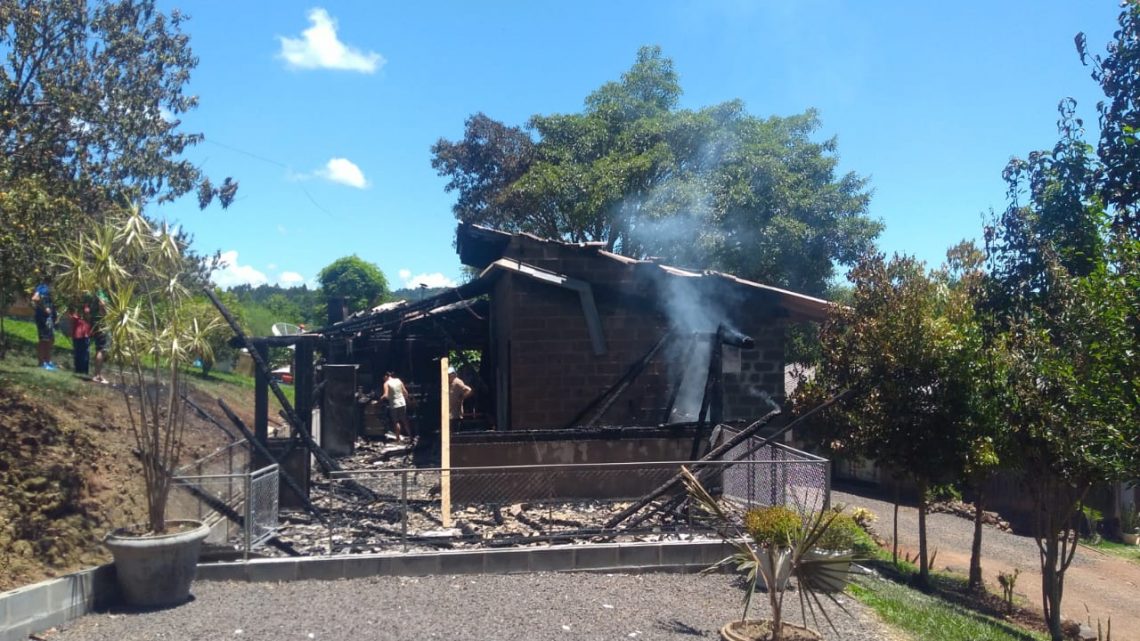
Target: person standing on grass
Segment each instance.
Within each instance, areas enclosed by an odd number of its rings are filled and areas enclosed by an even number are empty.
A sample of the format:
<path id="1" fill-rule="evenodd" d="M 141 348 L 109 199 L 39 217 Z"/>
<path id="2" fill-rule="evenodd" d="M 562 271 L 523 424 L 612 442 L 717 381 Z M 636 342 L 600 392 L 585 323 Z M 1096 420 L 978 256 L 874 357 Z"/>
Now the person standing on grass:
<path id="1" fill-rule="evenodd" d="M 91 330 L 95 348 L 94 373 L 91 381 L 104 384 L 110 383 L 102 374 L 103 369 L 106 359 L 106 351 L 108 347 L 109 337 L 104 326 L 104 320 L 106 313 L 106 293 L 99 289 L 90 299 L 91 317 Z"/>
<path id="2" fill-rule="evenodd" d="M 390 371 L 385 374 L 383 386 L 383 397 L 388 400 L 390 416 L 394 433 L 398 443 L 407 440 L 403 435 L 404 430 L 408 427 L 407 416 L 407 406 L 408 394 L 406 385 Z"/>
<path id="3" fill-rule="evenodd" d="M 46 275 L 35 288 L 31 299 L 34 309 L 34 316 L 38 338 L 37 350 L 38 366 L 50 372 L 58 369 L 52 360 L 52 353 L 54 345 L 54 336 L 57 313 L 52 302 L 50 280 Z"/>
<path id="4" fill-rule="evenodd" d="M 70 322 L 73 351 L 74 373 L 85 375 L 89 373 L 91 327 L 91 307 L 86 295 L 77 307 L 69 310 L 68 315 Z"/>

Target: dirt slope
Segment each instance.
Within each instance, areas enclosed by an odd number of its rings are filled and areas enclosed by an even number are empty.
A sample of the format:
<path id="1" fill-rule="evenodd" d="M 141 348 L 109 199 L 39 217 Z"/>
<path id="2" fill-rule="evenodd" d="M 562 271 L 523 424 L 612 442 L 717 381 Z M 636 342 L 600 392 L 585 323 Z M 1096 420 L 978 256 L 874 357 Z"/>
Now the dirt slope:
<path id="1" fill-rule="evenodd" d="M 6 590 L 109 560 L 99 541 L 110 527 L 141 521 L 146 515 L 141 473 L 122 397 L 117 390 L 72 376 L 66 372 L 45 373 L 19 371 L 8 363 L 0 374 L 0 590 Z M 184 461 L 200 456 L 227 442 L 224 433 L 192 416 L 186 430 Z M 194 392 L 200 404 L 212 406 L 212 398 Z"/>

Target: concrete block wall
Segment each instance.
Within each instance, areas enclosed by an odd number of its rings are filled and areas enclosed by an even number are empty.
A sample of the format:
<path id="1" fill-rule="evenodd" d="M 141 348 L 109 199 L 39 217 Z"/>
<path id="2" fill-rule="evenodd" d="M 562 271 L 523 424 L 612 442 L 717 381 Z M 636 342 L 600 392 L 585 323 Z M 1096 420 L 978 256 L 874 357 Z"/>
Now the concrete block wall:
<path id="1" fill-rule="evenodd" d="M 764 400 L 760 392 L 766 392 L 774 402 L 782 404 L 784 397 L 784 329 L 781 324 L 771 321 L 766 323 L 753 321 L 744 325 L 742 330 L 755 339 L 755 349 L 739 349 L 740 369 L 739 373 L 726 373 L 723 380 L 724 390 L 724 413 L 726 420 L 739 419 L 744 420 L 757 419 L 772 409 Z"/>
<path id="2" fill-rule="evenodd" d="M 511 299 L 506 306 L 512 316 L 510 342 L 511 426 L 516 429 L 555 429 L 564 427 L 588 404 L 619 380 L 633 363 L 643 357 L 667 329 L 664 319 L 651 310 L 636 310 L 623 305 L 597 301 L 606 347 L 606 354 L 594 355 L 580 300 L 576 292 L 516 277 Z M 602 425 L 658 424 L 667 400 L 668 373 L 666 364 L 657 359 L 626 391 L 602 418 Z"/>
<path id="3" fill-rule="evenodd" d="M 60 625 L 115 602 L 119 596 L 113 566 L 109 564 L 73 574 L 0 593 L 0 641 L 24 641 L 32 634 Z"/>
<path id="4" fill-rule="evenodd" d="M 578 293 L 524 278 L 512 277 L 511 286 L 497 289 L 496 310 L 511 317 L 497 340 L 510 340 L 510 424 L 512 429 L 556 429 L 566 426 L 586 405 L 610 387 L 670 329 L 664 300 L 671 296 L 677 277 L 597 254 L 595 249 L 515 237 L 504 255 L 531 265 L 599 285 L 612 295 L 596 297 L 608 353 L 594 356 Z M 752 292 L 717 282 L 686 283 L 696 294 L 694 304 L 715 308 L 711 315 L 725 314 L 731 325 L 756 339 L 756 348 L 740 351 L 740 369 L 724 376 L 725 418 L 746 420 L 759 417 L 771 409 L 759 392 L 764 391 L 777 403 L 784 401 L 784 330 L 774 303 L 764 292 Z M 661 422 L 679 364 L 663 351 L 601 419 L 602 425 L 654 425 Z M 613 300 L 612 292 L 633 292 L 655 303 Z"/>

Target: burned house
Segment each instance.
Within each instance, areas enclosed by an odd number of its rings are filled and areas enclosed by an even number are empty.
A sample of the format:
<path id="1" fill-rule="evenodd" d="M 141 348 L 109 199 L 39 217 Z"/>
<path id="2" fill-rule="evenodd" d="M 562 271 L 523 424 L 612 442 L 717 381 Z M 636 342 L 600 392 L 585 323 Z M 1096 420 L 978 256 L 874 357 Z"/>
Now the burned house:
<path id="1" fill-rule="evenodd" d="M 570 243 L 464 224 L 456 231 L 459 258 L 478 275 L 463 285 L 425 300 L 384 305 L 331 324 L 322 330 L 329 365 L 354 365 L 356 387 L 365 393 L 378 389 L 384 370 L 396 371 L 418 396 L 416 418 L 421 435 L 439 431 L 439 359 L 450 354 L 476 354 L 478 365 L 460 373 L 476 391 L 452 439 L 452 463 L 458 466 L 545 463 L 685 460 L 695 455 L 701 426 L 755 419 L 783 401 L 785 328 L 788 323 L 823 320 L 828 302 L 721 273 L 692 271 L 610 253 L 602 243 Z"/>

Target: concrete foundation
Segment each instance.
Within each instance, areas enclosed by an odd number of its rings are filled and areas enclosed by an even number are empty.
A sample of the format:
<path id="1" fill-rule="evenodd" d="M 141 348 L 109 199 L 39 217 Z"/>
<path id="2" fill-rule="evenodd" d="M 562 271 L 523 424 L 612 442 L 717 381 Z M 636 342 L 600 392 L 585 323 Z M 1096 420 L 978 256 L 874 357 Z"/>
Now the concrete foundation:
<path id="1" fill-rule="evenodd" d="M 660 428 L 629 428 L 573 431 L 561 430 L 494 432 L 456 434 L 452 438 L 452 502 L 508 503 L 527 500 L 546 501 L 601 499 L 621 500 L 638 498 L 659 486 L 679 471 L 676 461 L 688 460 L 695 431 L 690 425 Z M 610 463 L 639 463 L 628 468 L 552 468 L 516 469 L 509 472 L 494 470 L 465 472 L 456 468 L 576 464 L 605 464 Z"/>

